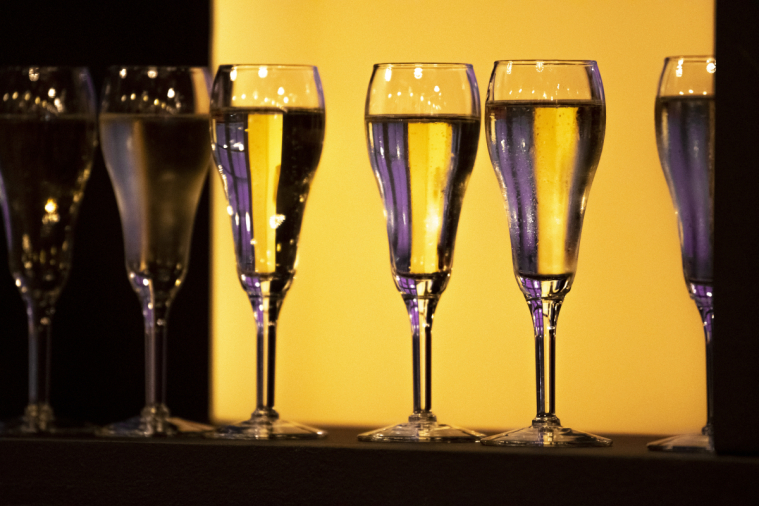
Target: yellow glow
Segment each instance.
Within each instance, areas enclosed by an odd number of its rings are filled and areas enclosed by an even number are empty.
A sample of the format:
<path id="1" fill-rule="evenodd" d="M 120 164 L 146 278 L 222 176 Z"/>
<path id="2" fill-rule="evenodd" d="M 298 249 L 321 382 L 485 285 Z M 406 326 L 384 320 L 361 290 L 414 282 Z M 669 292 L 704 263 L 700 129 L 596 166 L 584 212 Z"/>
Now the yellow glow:
<path id="1" fill-rule="evenodd" d="M 255 270 L 260 273 L 274 273 L 276 265 L 276 228 L 281 222 L 277 217 L 277 182 L 280 178 L 283 114 L 250 114 L 247 129 L 249 141 L 248 157 L 252 183 L 251 190 L 253 236 L 256 240 L 255 251 Z M 246 215 L 246 221 L 251 219 Z"/>
<path id="2" fill-rule="evenodd" d="M 536 108 L 534 121 L 535 127 L 535 190 L 536 198 L 539 202 L 537 219 L 538 227 L 538 272 L 544 275 L 562 275 L 572 271 L 571 265 L 566 265 L 566 220 L 558 218 L 567 216 L 569 209 L 569 198 L 577 143 L 575 138 L 578 134 L 576 113 L 578 108 L 560 107 Z"/>
<path id="3" fill-rule="evenodd" d="M 665 56 L 713 53 L 714 0 L 567 1 L 459 0 L 380 0 L 369 2 L 278 0 L 214 0 L 212 56 L 214 65 L 250 62 L 305 63 L 317 65 L 324 85 L 327 124 L 323 155 L 308 200 L 300 241 L 298 273 L 282 309 L 277 338 L 277 409 L 285 419 L 320 425 L 338 424 L 377 427 L 404 420 L 411 412 L 411 352 L 408 316 L 391 277 L 385 221 L 380 197 L 367 155 L 363 116 L 372 64 L 383 62 L 466 62 L 474 65 L 483 105 L 494 60 L 543 59 L 597 59 L 605 87 L 608 110 L 605 146 L 588 201 L 575 283 L 562 308 L 557 335 L 557 414 L 565 425 L 597 433 L 674 433 L 700 430 L 706 416 L 704 343 L 699 315 L 683 284 L 676 218 L 656 150 L 653 109 L 657 85 Z M 534 338 L 529 312 L 513 276 L 507 222 L 502 199 L 482 134 L 477 159 L 462 208 L 451 280 L 434 317 L 433 409 L 441 421 L 493 432 L 527 425 L 535 414 Z M 216 420 L 247 419 L 255 404 L 255 323 L 250 304 L 239 285 L 226 202 L 219 176 L 213 178 L 213 415 Z M 519 19 L 505 30 L 493 30 L 493 19 Z M 465 34 L 488 33 L 487 40 Z"/>
<path id="4" fill-rule="evenodd" d="M 433 273 L 439 271 L 438 245 L 441 231 L 440 226 L 444 209 L 444 191 L 445 174 L 451 167 L 450 159 L 452 135 L 451 125 L 446 123 L 410 123 L 408 127 L 409 169 L 411 202 L 412 245 L 410 267 L 412 273 Z"/>
<path id="5" fill-rule="evenodd" d="M 53 199 L 48 199 L 45 206 L 45 211 L 50 214 L 55 213 L 57 209 L 57 205 L 55 200 Z"/>

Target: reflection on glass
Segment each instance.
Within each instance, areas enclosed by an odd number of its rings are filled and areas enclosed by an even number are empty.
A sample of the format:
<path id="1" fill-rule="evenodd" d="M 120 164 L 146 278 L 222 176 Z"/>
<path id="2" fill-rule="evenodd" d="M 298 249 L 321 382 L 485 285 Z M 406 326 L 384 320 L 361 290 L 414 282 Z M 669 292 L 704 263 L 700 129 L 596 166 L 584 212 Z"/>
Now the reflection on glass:
<path id="1" fill-rule="evenodd" d="M 96 144 L 94 92 L 88 71 L 82 68 L 0 68 L 0 195 L 9 254 L 10 270 L 26 304 L 29 327 L 29 400 L 23 418 L 4 427 L 3 433 L 59 433 L 64 427 L 55 420 L 50 404 L 50 366 L 51 326 L 57 300 L 68 276 L 71 264 L 73 232 L 81 200 L 90 171 Z"/>

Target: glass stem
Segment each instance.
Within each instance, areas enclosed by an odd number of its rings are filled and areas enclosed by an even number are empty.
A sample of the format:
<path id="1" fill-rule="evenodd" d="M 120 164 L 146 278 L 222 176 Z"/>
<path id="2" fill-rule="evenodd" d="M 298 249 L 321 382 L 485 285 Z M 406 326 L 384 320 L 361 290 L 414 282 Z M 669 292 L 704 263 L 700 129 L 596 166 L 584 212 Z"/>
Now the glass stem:
<path id="1" fill-rule="evenodd" d="M 145 330 L 146 390 L 146 409 L 159 409 L 169 416 L 166 407 L 166 362 L 167 340 L 167 319 L 169 307 L 168 297 L 157 297 L 151 291 L 150 295 L 142 299 Z"/>
<path id="2" fill-rule="evenodd" d="M 256 408 L 253 416 L 262 416 L 276 420 L 279 414 L 274 410 L 276 338 L 276 329 L 283 298 L 279 296 L 269 295 L 252 295 L 250 299 L 255 315 L 257 326 L 257 354 L 256 371 L 257 375 Z"/>
<path id="3" fill-rule="evenodd" d="M 409 316 L 412 329 L 413 390 L 413 412 L 409 421 L 435 421 L 435 415 L 431 413 L 431 375 L 432 357 L 431 352 L 432 326 L 435 310 L 439 300 L 439 297 L 423 298 L 410 298 L 404 298 Z"/>
<path id="4" fill-rule="evenodd" d="M 714 405 L 713 400 L 714 393 L 713 380 L 713 320 L 714 316 L 713 297 L 713 290 L 712 286 L 689 283 L 689 290 L 692 298 L 696 304 L 702 319 L 705 337 L 706 351 L 706 373 L 707 395 L 707 421 L 701 432 L 705 435 L 712 436 L 713 408 Z"/>
<path id="5" fill-rule="evenodd" d="M 49 410 L 51 338 L 51 324 L 55 309 L 53 303 L 46 303 L 28 299 L 27 304 L 29 351 L 29 371 L 28 400 L 29 406 L 26 410 L 35 409 L 40 416 L 42 410 Z"/>
<path id="6" fill-rule="evenodd" d="M 536 364 L 537 408 L 537 416 L 532 423 L 559 425 L 560 421 L 555 414 L 555 370 L 556 326 L 559 313 L 564 297 L 559 298 L 550 298 L 528 299 L 528 303 L 532 315 L 535 336 Z"/>

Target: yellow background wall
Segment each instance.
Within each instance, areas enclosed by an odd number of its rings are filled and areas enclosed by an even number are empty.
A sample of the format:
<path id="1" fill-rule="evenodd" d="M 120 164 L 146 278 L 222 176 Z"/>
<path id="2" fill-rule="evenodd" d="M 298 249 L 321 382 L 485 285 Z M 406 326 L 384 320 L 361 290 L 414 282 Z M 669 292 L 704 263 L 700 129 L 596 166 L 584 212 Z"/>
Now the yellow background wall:
<path id="1" fill-rule="evenodd" d="M 607 131 L 603 154 L 588 204 L 576 282 L 562 309 L 558 330 L 557 413 L 565 425 L 596 432 L 669 433 L 699 430 L 705 421 L 704 345 L 699 315 L 687 294 L 681 272 L 676 222 L 656 152 L 653 115 L 658 78 L 665 55 L 713 53 L 714 0 L 606 1 L 602 0 L 468 1 L 398 0 L 367 1 L 329 0 L 215 0 L 212 57 L 214 63 L 308 63 L 318 65 L 325 91 L 327 122 L 325 146 L 303 224 L 298 275 L 284 305 L 280 321 L 277 364 L 277 408 L 286 419 L 317 424 L 379 426 L 404 420 L 411 412 L 411 339 L 405 308 L 392 282 L 381 201 L 366 152 L 362 110 L 373 63 L 383 62 L 465 62 L 474 64 L 483 102 L 494 59 L 597 59 L 607 96 Z M 534 348 L 529 312 L 513 277 L 506 217 L 483 137 L 460 220 L 452 279 L 436 313 L 433 342 L 433 409 L 441 421 L 493 431 L 528 425 L 535 413 Z M 247 418 L 254 407 L 254 317 L 235 274 L 230 228 L 219 181 L 214 178 L 212 333 L 213 416 L 218 422 Z"/>

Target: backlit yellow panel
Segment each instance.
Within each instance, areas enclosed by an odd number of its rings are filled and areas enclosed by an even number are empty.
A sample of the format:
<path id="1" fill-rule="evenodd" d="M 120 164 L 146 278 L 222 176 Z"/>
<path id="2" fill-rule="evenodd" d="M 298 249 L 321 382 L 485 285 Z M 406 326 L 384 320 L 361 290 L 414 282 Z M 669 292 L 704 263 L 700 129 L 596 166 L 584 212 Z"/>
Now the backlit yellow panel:
<path id="1" fill-rule="evenodd" d="M 535 195 L 539 203 L 537 220 L 538 226 L 538 273 L 545 275 L 562 275 L 571 271 L 571 266 L 566 265 L 566 217 L 569 211 L 570 186 L 572 181 L 578 134 L 577 121 L 577 108 L 565 107 L 536 108 L 534 120 L 535 137 Z"/>
<path id="2" fill-rule="evenodd" d="M 483 103 L 495 59 L 597 59 L 607 98 L 607 128 L 603 152 L 587 204 L 577 275 L 557 325 L 557 414 L 565 425 L 593 432 L 674 433 L 699 430 L 705 421 L 705 360 L 701 322 L 683 282 L 676 218 L 657 155 L 654 126 L 654 99 L 665 56 L 713 53 L 714 0 L 642 0 L 634 2 L 595 0 L 438 0 L 349 2 L 342 0 L 214 0 L 212 59 L 214 63 L 305 63 L 318 65 L 324 88 L 327 124 L 323 155 L 309 196 L 300 239 L 298 273 L 284 303 L 278 328 L 276 406 L 283 418 L 318 425 L 340 424 L 376 427 L 402 421 L 412 408 L 411 338 L 406 310 L 392 280 L 383 207 L 367 154 L 363 117 L 366 92 L 373 64 L 381 62 L 466 62 L 474 65 Z M 502 198 L 482 137 L 461 214 L 451 281 L 438 306 L 433 332 L 433 409 L 441 421 L 492 432 L 524 426 L 535 416 L 534 340 L 530 315 L 513 275 L 507 222 Z M 213 199 L 212 331 L 213 417 L 217 420 L 247 419 L 255 405 L 255 324 L 250 305 L 237 280 L 229 219 L 219 177 L 215 177 Z"/>
<path id="3" fill-rule="evenodd" d="M 446 179 L 445 174 L 450 168 L 452 129 L 450 124 L 421 122 L 408 124 L 409 167 L 411 202 L 412 245 L 410 269 L 412 273 L 433 273 L 439 271 L 438 246 L 443 218 L 445 196 L 443 192 Z"/>
<path id="4" fill-rule="evenodd" d="M 274 273 L 276 268 L 276 224 L 271 221 L 276 220 L 277 210 L 276 206 L 278 182 L 281 168 L 283 114 L 249 114 L 247 133 L 249 141 L 248 156 L 252 182 L 251 186 L 253 209 L 252 220 L 256 273 Z"/>

